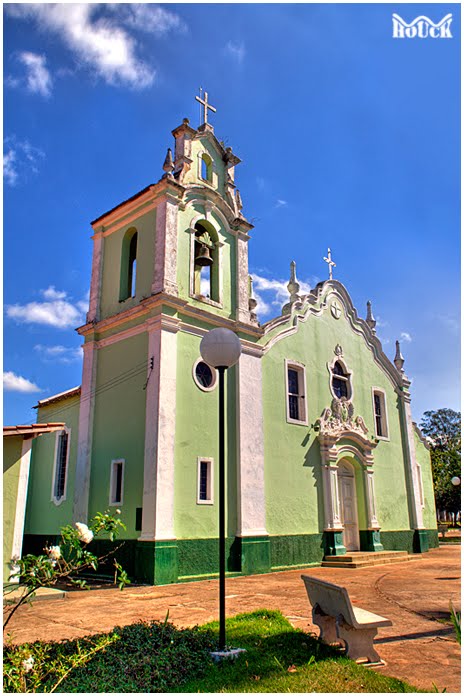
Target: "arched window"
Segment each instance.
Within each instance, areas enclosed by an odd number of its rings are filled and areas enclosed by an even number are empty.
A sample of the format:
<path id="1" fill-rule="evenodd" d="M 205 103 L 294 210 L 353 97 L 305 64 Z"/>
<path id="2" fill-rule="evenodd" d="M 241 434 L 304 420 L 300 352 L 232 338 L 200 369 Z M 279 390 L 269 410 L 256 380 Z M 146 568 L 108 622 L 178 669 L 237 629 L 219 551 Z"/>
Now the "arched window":
<path id="1" fill-rule="evenodd" d="M 135 228 L 130 228 L 126 233 L 123 240 L 121 258 L 120 302 L 136 295 L 137 245 L 138 238 L 138 234 Z"/>
<path id="2" fill-rule="evenodd" d="M 213 165 L 211 157 L 208 154 L 204 153 L 201 159 L 201 170 L 200 175 L 202 179 L 212 184 L 212 175 Z"/>
<path id="3" fill-rule="evenodd" d="M 206 298 L 218 302 L 219 300 L 219 280 L 218 255 L 217 234 L 212 226 L 206 222 L 198 222 L 195 224 L 194 257 L 194 281 L 193 285 L 194 295 L 200 298 Z"/>
<path id="4" fill-rule="evenodd" d="M 336 361 L 332 368 L 332 390 L 335 396 L 339 399 L 343 398 L 350 399 L 351 397 L 351 393 L 350 376 L 340 361 Z"/>

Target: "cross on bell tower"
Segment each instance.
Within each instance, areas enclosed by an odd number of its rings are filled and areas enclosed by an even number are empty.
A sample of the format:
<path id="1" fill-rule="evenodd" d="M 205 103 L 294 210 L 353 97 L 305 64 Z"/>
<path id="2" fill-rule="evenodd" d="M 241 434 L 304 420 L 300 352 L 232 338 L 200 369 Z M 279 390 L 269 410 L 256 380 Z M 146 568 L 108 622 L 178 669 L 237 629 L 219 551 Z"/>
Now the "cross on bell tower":
<path id="1" fill-rule="evenodd" d="M 201 98 L 203 90 L 200 86 L 200 97 L 196 96 L 195 98 L 203 107 L 203 123 L 206 124 L 208 123 L 208 109 L 215 113 L 216 112 L 216 108 L 212 106 L 208 103 L 208 94 L 205 90 L 204 95 L 204 99 Z"/>

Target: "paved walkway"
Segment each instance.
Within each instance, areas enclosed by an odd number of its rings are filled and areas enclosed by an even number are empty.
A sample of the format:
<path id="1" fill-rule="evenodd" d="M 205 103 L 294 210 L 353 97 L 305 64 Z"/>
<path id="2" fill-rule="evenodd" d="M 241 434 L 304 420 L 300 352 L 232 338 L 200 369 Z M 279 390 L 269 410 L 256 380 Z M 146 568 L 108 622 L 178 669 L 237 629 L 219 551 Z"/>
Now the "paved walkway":
<path id="1" fill-rule="evenodd" d="M 376 645 L 378 652 L 387 663 L 381 672 L 405 680 L 427 691 L 433 691 L 433 682 L 441 692 L 446 688 L 447 693 L 460 693 L 460 650 L 451 627 L 442 620 L 449 615 L 449 603 L 460 609 L 460 545 L 443 545 L 417 560 L 356 570 L 343 569 L 311 568 L 306 573 L 346 586 L 354 604 L 391 619 L 394 625 L 379 630 Z M 116 625 L 128 624 L 139 620 L 164 619 L 169 609 L 169 620 L 178 626 L 201 624 L 217 618 L 218 581 L 213 580 L 156 587 L 128 587 L 123 591 L 108 589 L 69 592 L 64 600 L 37 602 L 18 611 L 9 626 L 15 642 L 73 638 L 111 629 Z M 279 609 L 295 627 L 318 633 L 318 629 L 312 624 L 310 608 L 300 576 L 303 571 L 294 570 L 277 573 L 227 579 L 227 615 L 263 608 Z"/>

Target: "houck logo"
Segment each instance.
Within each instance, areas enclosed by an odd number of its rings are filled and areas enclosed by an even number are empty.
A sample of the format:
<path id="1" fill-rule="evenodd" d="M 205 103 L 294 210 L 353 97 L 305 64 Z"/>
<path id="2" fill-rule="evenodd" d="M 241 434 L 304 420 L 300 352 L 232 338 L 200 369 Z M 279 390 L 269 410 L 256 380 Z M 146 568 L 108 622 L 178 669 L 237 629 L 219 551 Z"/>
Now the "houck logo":
<path id="1" fill-rule="evenodd" d="M 402 19 L 398 14 L 393 13 L 392 17 L 393 27 L 393 38 L 453 38 L 451 33 L 450 26 L 453 18 L 451 13 L 445 16 L 441 21 L 436 24 L 427 17 L 422 15 L 416 18 L 409 24 Z"/>

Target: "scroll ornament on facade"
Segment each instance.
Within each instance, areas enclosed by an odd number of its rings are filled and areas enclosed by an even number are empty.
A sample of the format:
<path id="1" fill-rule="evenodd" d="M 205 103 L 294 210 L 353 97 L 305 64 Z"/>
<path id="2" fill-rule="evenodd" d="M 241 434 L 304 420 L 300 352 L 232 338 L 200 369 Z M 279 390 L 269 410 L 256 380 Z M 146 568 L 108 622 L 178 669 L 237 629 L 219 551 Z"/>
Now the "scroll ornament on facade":
<path id="1" fill-rule="evenodd" d="M 368 429 L 361 415 L 354 418 L 354 408 L 352 402 L 344 397 L 339 399 L 335 397 L 332 401 L 331 408 L 325 408 L 321 417 L 316 423 L 319 428 L 320 435 L 340 436 L 345 432 L 356 433 L 365 438 L 368 432 Z"/>

